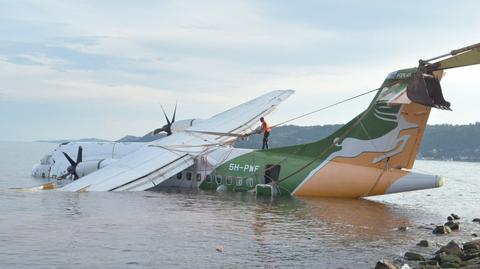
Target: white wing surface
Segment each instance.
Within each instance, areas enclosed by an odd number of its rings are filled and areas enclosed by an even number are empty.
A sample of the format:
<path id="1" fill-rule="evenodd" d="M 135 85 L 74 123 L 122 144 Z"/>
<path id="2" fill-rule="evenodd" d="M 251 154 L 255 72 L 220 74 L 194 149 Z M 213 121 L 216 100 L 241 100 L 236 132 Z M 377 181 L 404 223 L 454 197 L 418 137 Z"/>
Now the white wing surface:
<path id="1" fill-rule="evenodd" d="M 146 190 L 156 186 L 174 175 L 193 165 L 196 157 L 202 154 L 214 151 L 218 146 L 233 143 L 237 137 L 200 133 L 202 131 L 208 131 L 220 133 L 231 133 L 244 134 L 257 127 L 259 118 L 272 112 L 278 105 L 292 94 L 293 90 L 281 90 L 271 92 L 205 120 L 185 132 L 175 133 L 170 136 L 152 142 L 112 164 L 104 168 L 77 180 L 65 186 L 60 190 L 71 191 L 137 191 Z"/>

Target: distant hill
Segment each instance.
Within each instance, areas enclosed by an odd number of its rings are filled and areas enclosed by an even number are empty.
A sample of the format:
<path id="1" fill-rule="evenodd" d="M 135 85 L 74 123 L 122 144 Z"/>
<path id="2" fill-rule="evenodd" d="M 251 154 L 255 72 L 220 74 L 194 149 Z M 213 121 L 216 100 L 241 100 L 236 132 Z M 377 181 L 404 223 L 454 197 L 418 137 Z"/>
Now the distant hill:
<path id="1" fill-rule="evenodd" d="M 417 158 L 422 159 L 449 160 L 470 161 L 480 161 L 480 121 L 474 124 L 462 125 L 441 124 L 443 125 L 428 125 Z M 331 134 L 342 126 L 341 124 L 333 124 L 335 125 L 311 126 L 302 126 L 288 125 L 274 128 L 270 137 L 270 144 L 271 148 L 308 143 L 324 138 Z M 253 135 L 248 140 L 238 141 L 235 146 L 241 148 L 248 148 L 253 149 L 260 148 L 262 144 L 262 135 Z M 150 142 L 156 140 L 165 136 L 165 134 L 159 134 L 154 136 L 147 134 L 141 137 L 131 136 L 126 136 L 116 141 L 119 142 Z M 75 140 L 81 142 L 92 141 L 101 142 L 105 142 L 105 140 L 91 138 L 87 139 Z M 53 142 L 57 143 L 70 142 L 69 140 L 55 140 L 53 141 L 38 141 L 41 142 Z"/>
<path id="2" fill-rule="evenodd" d="M 426 128 L 424 139 L 421 145 L 419 157 L 429 159 L 453 160 L 468 161 L 480 161 L 480 121 L 474 124 L 464 125 L 452 125 L 448 124 L 438 125 L 431 125 Z"/>
<path id="3" fill-rule="evenodd" d="M 128 135 L 116 141 L 119 142 L 149 142 L 162 138 L 166 136 L 166 134 L 162 133 L 155 135 L 151 135 L 150 133 L 140 137 L 139 137 Z"/>
<path id="4" fill-rule="evenodd" d="M 109 142 L 109 140 L 100 139 L 94 138 L 86 138 L 82 139 L 74 140 L 70 139 L 66 139 L 48 140 L 38 140 L 34 142 L 52 143 L 56 143 L 61 144 L 59 143 L 76 142 Z"/>
<path id="5" fill-rule="evenodd" d="M 128 135 L 117 140 L 114 142 L 149 142 L 165 137 L 166 135 L 162 133 L 152 136 L 150 133 L 140 137 L 129 135 Z M 109 140 L 108 140 L 93 138 L 85 138 L 76 140 L 72 139 L 68 139 L 46 140 L 38 140 L 34 142 L 56 143 L 61 144 L 59 143 L 76 142 L 113 142 Z"/>
<path id="6" fill-rule="evenodd" d="M 480 121 L 474 124 L 464 125 L 453 125 L 449 124 L 435 125 L 428 125 L 425 132 L 417 158 L 422 159 L 450 160 L 467 161 L 480 161 Z M 313 126 L 309 127 L 293 126 L 284 126 L 273 129 L 270 138 L 270 144 L 272 148 L 281 146 L 308 143 L 324 138 L 340 128 L 343 125 L 326 125 L 322 126 Z M 262 144 L 262 135 L 256 135 L 245 141 L 238 141 L 235 146 L 243 148 L 260 148 Z"/>

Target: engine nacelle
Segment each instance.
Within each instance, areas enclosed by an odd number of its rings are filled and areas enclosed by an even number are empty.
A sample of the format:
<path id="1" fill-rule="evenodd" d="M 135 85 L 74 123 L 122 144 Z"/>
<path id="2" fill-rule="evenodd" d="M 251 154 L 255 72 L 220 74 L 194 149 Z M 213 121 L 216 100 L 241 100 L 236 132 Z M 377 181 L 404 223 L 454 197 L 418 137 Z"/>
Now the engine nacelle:
<path id="1" fill-rule="evenodd" d="M 109 165 L 117 161 L 119 159 L 101 159 L 103 160 L 87 161 L 81 162 L 77 165 L 75 170 L 78 176 L 81 177 L 85 176 L 96 171 Z"/>
<path id="2" fill-rule="evenodd" d="M 172 125 L 171 128 L 172 133 L 181 132 L 197 124 L 203 120 L 197 119 L 188 119 L 186 120 L 175 121 Z"/>

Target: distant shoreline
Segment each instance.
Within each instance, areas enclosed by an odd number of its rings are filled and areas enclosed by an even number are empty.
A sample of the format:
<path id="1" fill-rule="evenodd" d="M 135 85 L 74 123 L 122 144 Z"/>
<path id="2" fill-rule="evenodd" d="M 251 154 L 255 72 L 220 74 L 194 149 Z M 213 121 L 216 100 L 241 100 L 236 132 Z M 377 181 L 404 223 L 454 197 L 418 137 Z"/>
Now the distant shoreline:
<path id="1" fill-rule="evenodd" d="M 428 125 L 425 131 L 424 136 L 416 159 L 427 160 L 452 161 L 480 162 L 480 127 L 480 121 L 474 124 L 456 125 L 447 124 L 433 125 Z M 333 125 L 311 126 L 304 126 L 286 125 L 273 129 L 270 139 L 270 144 L 271 148 L 310 143 L 327 137 L 344 125 L 339 124 L 331 124 Z M 154 136 L 147 134 L 143 136 L 125 136 L 115 141 L 93 138 L 74 140 L 65 139 L 39 140 L 34 142 L 52 143 L 81 142 L 150 142 L 162 138 L 166 134 L 159 134 Z M 236 142 L 235 146 L 239 148 L 258 149 L 262 145 L 261 136 L 257 135 L 253 135 L 247 140 L 240 140 Z"/>

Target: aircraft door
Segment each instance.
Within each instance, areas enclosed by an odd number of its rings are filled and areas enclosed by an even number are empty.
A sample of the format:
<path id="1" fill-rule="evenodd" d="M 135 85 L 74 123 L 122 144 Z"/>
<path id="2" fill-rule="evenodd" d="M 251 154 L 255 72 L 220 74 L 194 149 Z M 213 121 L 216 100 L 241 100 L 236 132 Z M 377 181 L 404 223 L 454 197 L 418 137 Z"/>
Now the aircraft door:
<path id="1" fill-rule="evenodd" d="M 280 173 L 281 166 L 279 165 L 268 164 L 265 166 L 264 183 L 264 184 L 268 184 L 274 182 L 278 182 Z"/>

